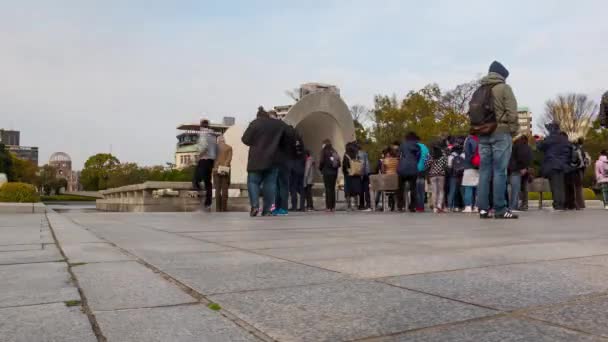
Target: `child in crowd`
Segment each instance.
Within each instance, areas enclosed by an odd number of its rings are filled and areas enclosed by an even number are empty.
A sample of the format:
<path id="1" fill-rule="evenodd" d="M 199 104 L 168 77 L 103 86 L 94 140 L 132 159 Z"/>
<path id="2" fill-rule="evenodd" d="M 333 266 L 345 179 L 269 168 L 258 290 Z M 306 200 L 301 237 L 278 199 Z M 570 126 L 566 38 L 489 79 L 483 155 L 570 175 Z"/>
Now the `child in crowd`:
<path id="1" fill-rule="evenodd" d="M 445 195 L 444 191 L 448 159 L 440 146 L 433 146 L 431 152 L 431 161 L 428 175 L 431 187 L 433 206 L 433 211 L 436 213 L 442 213 L 444 212 L 443 208 Z"/>
<path id="2" fill-rule="evenodd" d="M 596 180 L 602 191 L 604 205 L 604 209 L 608 210 L 608 151 L 602 150 L 599 157 L 596 163 L 595 168 Z"/>
<path id="3" fill-rule="evenodd" d="M 448 201 L 447 205 L 450 212 L 459 212 L 461 207 L 457 203 L 457 198 L 461 192 L 461 188 L 465 166 L 465 155 L 463 151 L 463 142 L 458 139 L 452 146 L 451 152 L 448 157 L 449 185 Z"/>
<path id="4" fill-rule="evenodd" d="M 465 168 L 463 173 L 462 184 L 465 209 L 462 211 L 465 213 L 471 213 L 478 212 L 476 201 L 476 192 L 479 181 L 479 168 L 480 164 L 479 145 L 479 140 L 477 136 L 473 135 L 469 135 L 466 139 L 464 145 L 464 166 Z"/>

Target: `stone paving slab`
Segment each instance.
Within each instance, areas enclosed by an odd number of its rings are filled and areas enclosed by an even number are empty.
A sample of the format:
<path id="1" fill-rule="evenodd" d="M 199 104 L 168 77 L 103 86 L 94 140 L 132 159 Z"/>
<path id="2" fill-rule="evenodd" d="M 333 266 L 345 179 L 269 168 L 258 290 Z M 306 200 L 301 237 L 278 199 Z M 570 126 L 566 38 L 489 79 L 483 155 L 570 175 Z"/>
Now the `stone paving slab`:
<path id="1" fill-rule="evenodd" d="M 36 250 L 27 250 L 9 251 L 0 253 L 0 265 L 21 264 L 45 262 L 50 262 L 63 261 L 64 258 L 54 244 L 46 244 L 43 248 Z"/>
<path id="2" fill-rule="evenodd" d="M 371 281 L 343 281 L 327 284 L 210 296 L 213 300 L 228 310 L 279 341 L 341 341 L 385 335 L 418 328 L 492 315 L 497 312 L 482 308 L 409 291 Z"/>
<path id="3" fill-rule="evenodd" d="M 39 222 L 30 226 L 10 227 L 0 227 L 0 245 L 32 244 L 41 243 L 41 227 Z"/>
<path id="4" fill-rule="evenodd" d="M 113 261 L 119 261 L 134 260 L 134 258 L 122 252 L 117 248 L 107 243 L 81 243 L 77 244 L 70 244 L 62 246 L 63 251 L 71 264 L 78 263 L 106 262 Z"/>
<path id="5" fill-rule="evenodd" d="M 499 342 L 599 342 L 604 340 L 581 333 L 542 323 L 523 319 L 511 318 L 506 317 L 479 321 L 426 330 L 390 337 L 374 340 L 374 342 Z"/>
<path id="6" fill-rule="evenodd" d="M 36 342 L 40 341 L 83 342 L 92 342 L 97 341 L 86 315 L 81 312 L 81 307 L 68 307 L 62 303 L 55 303 L 53 304 L 48 304 L 0 309 L 0 339 L 4 342 Z"/>
<path id="7" fill-rule="evenodd" d="M 240 251 L 229 252 L 186 254 L 180 254 L 149 259 L 148 261 L 163 271 L 191 287 L 204 294 L 224 293 L 281 287 L 323 283 L 343 279 L 345 275 L 316 268 L 284 261 L 273 258 Z"/>
<path id="8" fill-rule="evenodd" d="M 313 248 L 309 246 L 299 247 L 266 249 L 258 252 L 268 255 L 280 258 L 302 262 L 322 260 L 344 259 L 360 257 L 373 256 L 389 254 L 410 252 L 415 253 L 421 253 L 428 250 L 428 248 L 398 244 L 374 242 L 366 244 L 349 244 L 322 246 L 316 246 Z"/>
<path id="9" fill-rule="evenodd" d="M 137 262 L 126 261 L 126 262 L 97 263 L 78 266 L 72 268 L 86 297 L 90 308 L 94 311 L 152 307 L 157 306 L 182 304 L 195 302 L 194 298 L 188 295 L 176 286 Z"/>
<path id="10" fill-rule="evenodd" d="M 226 341 L 243 342 L 259 341 L 258 339 L 219 314 L 210 310 L 201 304 L 171 307 L 125 310 L 95 313 L 97 320 L 108 341 L 185 342 L 222 342 Z"/>
<path id="11" fill-rule="evenodd" d="M 603 296 L 589 300 L 571 303 L 533 311 L 524 313 L 524 315 L 553 323 L 594 334 L 603 336 L 608 338 L 608 296 Z"/>
<path id="12" fill-rule="evenodd" d="M 504 266 L 488 267 L 475 269 L 408 276 L 403 276 L 385 279 L 385 282 L 406 288 L 417 290 L 467 302 L 495 308 L 502 310 L 513 310 L 533 306 L 553 304 L 573 299 L 579 296 L 589 295 L 608 291 L 608 268 L 581 265 L 568 261 L 554 261 Z"/>
<path id="13" fill-rule="evenodd" d="M 0 266 L 0 307 L 19 306 L 46 303 L 61 302 L 71 300 L 81 300 L 77 290 L 73 285 L 67 269 L 67 265 L 61 261 L 56 263 L 44 263 Z"/>

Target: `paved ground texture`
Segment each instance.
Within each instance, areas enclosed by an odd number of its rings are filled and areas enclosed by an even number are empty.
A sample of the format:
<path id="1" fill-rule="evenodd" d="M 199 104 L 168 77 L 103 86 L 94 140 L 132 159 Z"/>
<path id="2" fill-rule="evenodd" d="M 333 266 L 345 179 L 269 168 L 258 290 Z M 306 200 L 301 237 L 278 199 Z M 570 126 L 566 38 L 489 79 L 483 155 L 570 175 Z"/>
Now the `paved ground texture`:
<path id="1" fill-rule="evenodd" d="M 460 215 L 344 213 L 336 214 L 304 214 L 285 217 L 251 219 L 244 214 L 162 213 L 130 214 L 124 213 L 0 214 L 0 341 L 65 341 L 475 341 L 608 341 L 608 212 L 597 210 L 570 213 L 528 212 L 518 221 L 481 221 L 473 216 Z"/>

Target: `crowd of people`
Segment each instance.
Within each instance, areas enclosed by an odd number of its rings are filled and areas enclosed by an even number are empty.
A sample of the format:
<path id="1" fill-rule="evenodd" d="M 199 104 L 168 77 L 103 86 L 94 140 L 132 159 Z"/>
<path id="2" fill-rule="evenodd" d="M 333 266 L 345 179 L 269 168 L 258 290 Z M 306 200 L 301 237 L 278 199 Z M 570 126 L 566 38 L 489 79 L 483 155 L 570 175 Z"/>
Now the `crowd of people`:
<path id="1" fill-rule="evenodd" d="M 256 119 L 249 125 L 242 137 L 242 142 L 249 147 L 247 183 L 252 216 L 287 215 L 289 211 L 302 211 L 315 210 L 313 202 L 313 186 L 317 169 L 323 180 L 326 212 L 335 212 L 338 179 L 344 179 L 343 188 L 347 210 L 369 211 L 380 206 L 380 193 L 376 194 L 373 207 L 370 191 L 370 176 L 374 173 L 396 178 L 399 186 L 389 193 L 387 206 L 393 211 L 424 212 L 428 206 L 435 213 L 457 212 L 478 213 L 480 218 L 518 219 L 517 212 L 528 210 L 528 186 L 535 176 L 532 166 L 533 153 L 529 137 L 519 133 L 517 102 L 511 88 L 506 82 L 509 72 L 500 62 L 493 62 L 469 104 L 470 134 L 466 136 L 447 136 L 434 138 L 427 146 L 413 130 L 384 149 L 374 170 L 362 142 L 348 142 L 344 148 L 345 154 L 341 157 L 328 138 L 323 143 L 317 159 L 306 148 L 297 130 L 276 117 L 276 113 L 259 108 Z M 549 134 L 546 138 L 535 137 L 537 150 L 544 153 L 539 175 L 548 179 L 553 197 L 553 207 L 556 211 L 584 209 L 583 176 L 586 168 L 591 167 L 591 158 L 583 149 L 583 139 L 572 140 L 554 123 L 546 126 Z M 231 148 L 209 131 L 208 123 L 205 119 L 201 124 L 200 156 L 195 179 L 195 187 L 203 181 L 207 190 L 204 203 L 208 209 L 211 205 L 211 176 L 215 177 L 219 195 L 218 211 L 225 211 L 230 171 Z M 602 191 L 605 208 L 608 209 L 608 154 L 603 150 L 595 165 L 596 182 Z M 261 193 L 264 205 L 260 207 Z"/>

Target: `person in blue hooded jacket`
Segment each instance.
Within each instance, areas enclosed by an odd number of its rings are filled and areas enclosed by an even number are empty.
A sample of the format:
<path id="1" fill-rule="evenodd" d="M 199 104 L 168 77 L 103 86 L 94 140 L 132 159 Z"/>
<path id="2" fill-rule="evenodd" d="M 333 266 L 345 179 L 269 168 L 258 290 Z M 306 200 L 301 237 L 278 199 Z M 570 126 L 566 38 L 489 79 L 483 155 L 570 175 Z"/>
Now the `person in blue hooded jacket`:
<path id="1" fill-rule="evenodd" d="M 561 211 L 565 210 L 566 201 L 565 194 L 565 175 L 572 170 L 571 162 L 572 158 L 572 148 L 565 133 L 561 132 L 559 126 L 555 124 L 549 124 L 545 126 L 549 134 L 545 139 L 537 143 L 537 149 L 544 153 L 543 160 L 541 167 L 541 175 L 549 180 L 552 193 L 553 203 L 553 208 L 557 211 Z"/>

